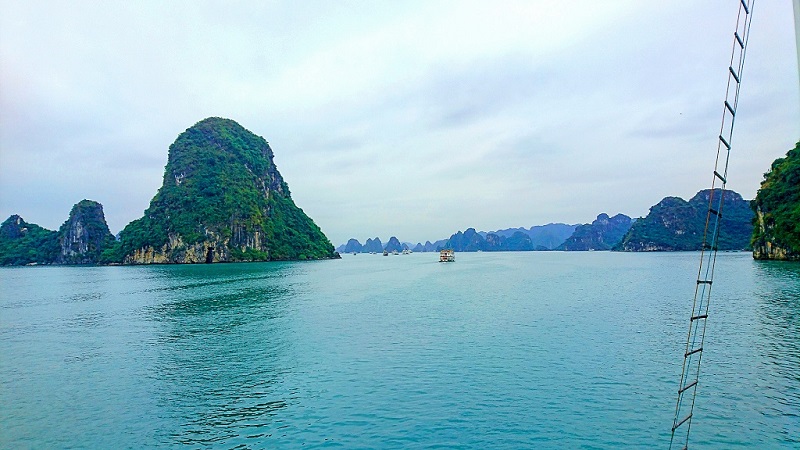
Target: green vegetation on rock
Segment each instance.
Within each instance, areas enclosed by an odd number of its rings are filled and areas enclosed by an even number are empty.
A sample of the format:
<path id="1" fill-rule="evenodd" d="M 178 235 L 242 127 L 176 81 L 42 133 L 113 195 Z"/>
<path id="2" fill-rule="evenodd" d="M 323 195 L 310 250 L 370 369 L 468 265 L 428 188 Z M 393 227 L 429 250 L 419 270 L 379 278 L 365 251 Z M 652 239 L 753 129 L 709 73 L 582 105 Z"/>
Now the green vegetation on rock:
<path id="1" fill-rule="evenodd" d="M 57 232 L 44 229 L 37 225 L 25 222 L 19 215 L 12 215 L 0 227 L 0 265 L 55 264 L 95 264 L 99 262 L 101 253 L 115 244 L 114 236 L 109 232 L 103 212 L 102 205 L 90 200 L 83 200 L 73 206 L 68 219 L 62 225 Z"/>
<path id="2" fill-rule="evenodd" d="M 635 221 L 619 244 L 615 245 L 614 250 L 631 251 L 693 251 L 701 249 L 706 220 L 708 213 L 711 190 L 704 190 L 699 192 L 688 202 L 678 197 L 666 197 L 651 208 L 648 215 Z M 752 227 L 751 223 L 753 215 L 748 203 L 738 193 L 726 190 L 723 205 L 723 212 L 717 244 L 718 250 L 742 250 L 748 248 Z M 721 190 L 716 190 L 714 198 L 719 198 Z"/>
<path id="3" fill-rule="evenodd" d="M 58 239 L 58 233 L 41 227 L 35 224 L 26 223 L 19 215 L 12 215 L 0 225 L 0 265 L 50 264 L 57 258 L 59 250 Z"/>
<path id="4" fill-rule="evenodd" d="M 274 164 L 272 151 L 266 140 L 250 132 L 231 119 L 209 118 L 199 122 L 181 134 L 170 147 L 162 185 L 142 217 L 130 223 L 120 234 L 120 242 L 103 255 L 103 262 L 142 263 L 175 263 L 315 259 L 335 257 L 333 247 L 319 228 L 292 200 L 289 189 Z"/>
<path id="5" fill-rule="evenodd" d="M 752 238 L 753 252 L 754 259 L 800 260 L 800 141 L 795 148 L 788 151 L 786 157 L 777 159 L 773 162 L 769 171 L 765 174 L 759 190 L 751 205 L 753 210 L 756 214 Z"/>

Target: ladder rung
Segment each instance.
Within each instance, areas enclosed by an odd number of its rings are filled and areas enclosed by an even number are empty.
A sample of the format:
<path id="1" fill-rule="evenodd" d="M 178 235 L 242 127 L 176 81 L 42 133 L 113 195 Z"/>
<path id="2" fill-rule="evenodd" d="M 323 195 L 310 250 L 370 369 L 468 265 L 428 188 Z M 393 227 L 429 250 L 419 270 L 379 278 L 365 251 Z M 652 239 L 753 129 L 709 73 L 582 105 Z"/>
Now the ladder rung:
<path id="1" fill-rule="evenodd" d="M 672 427 L 672 430 L 673 432 L 678 428 L 684 423 L 692 417 L 692 413 L 690 413 L 684 418 L 682 420 Z"/>
<path id="2" fill-rule="evenodd" d="M 726 108 L 730 111 L 731 115 L 733 115 L 735 118 L 735 112 L 733 108 L 726 99 L 724 103 Z"/>
<path id="3" fill-rule="evenodd" d="M 697 280 L 697 284 L 708 284 L 710 285 L 714 282 L 711 280 Z"/>
<path id="4" fill-rule="evenodd" d="M 682 394 L 684 392 L 697 384 L 699 382 L 696 380 L 691 383 L 687 385 L 680 389 L 679 388 L 678 394 Z"/>
<path id="5" fill-rule="evenodd" d="M 746 14 L 749 14 L 749 9 L 745 0 L 741 0 L 741 3 L 744 9 Z"/>
<path id="6" fill-rule="evenodd" d="M 722 218 L 722 213 L 718 212 L 719 211 L 712 209 L 714 208 L 709 208 L 709 212 L 719 217 L 720 218 Z"/>
<path id="7" fill-rule="evenodd" d="M 708 315 L 707 314 L 704 314 L 700 315 L 691 317 L 690 321 L 693 321 L 703 319 L 707 319 L 708 317 Z"/>
<path id="8" fill-rule="evenodd" d="M 700 347 L 685 353 L 685 357 L 687 357 L 699 352 L 702 352 L 703 349 L 704 348 Z"/>
<path id="9" fill-rule="evenodd" d="M 715 170 L 714 173 L 714 175 L 718 178 L 725 184 L 726 182 L 726 178 L 724 177 L 719 173 Z"/>
<path id="10" fill-rule="evenodd" d="M 727 140 L 721 135 L 719 137 L 720 140 L 727 149 L 730 150 L 731 148 L 731 147 Z"/>
<path id="11" fill-rule="evenodd" d="M 740 79 L 732 67 L 733 66 L 729 66 L 729 70 L 731 75 L 733 76 L 737 83 L 740 83 Z"/>
<path id="12" fill-rule="evenodd" d="M 744 45 L 743 41 L 739 35 L 738 36 L 738 32 L 735 32 L 735 38 L 740 46 L 740 48 L 744 49 Z"/>

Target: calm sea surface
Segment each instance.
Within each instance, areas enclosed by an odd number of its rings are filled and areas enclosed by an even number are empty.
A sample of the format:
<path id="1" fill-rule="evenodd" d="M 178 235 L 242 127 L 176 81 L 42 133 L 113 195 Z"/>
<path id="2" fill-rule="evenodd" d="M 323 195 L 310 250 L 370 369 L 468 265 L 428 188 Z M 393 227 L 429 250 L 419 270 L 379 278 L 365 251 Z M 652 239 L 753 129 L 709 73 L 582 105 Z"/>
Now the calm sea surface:
<path id="1" fill-rule="evenodd" d="M 438 254 L 344 256 L 340 261 L 137 267 L 33 267 L 0 269 L 0 448 L 154 448 L 158 447 L 273 448 L 667 448 L 699 257 L 697 253 L 639 254 L 596 252 L 529 252 L 525 253 L 459 253 L 454 264 L 438 264 Z M 754 262 L 747 253 L 719 254 L 691 441 L 697 448 L 800 448 L 800 264 Z"/>

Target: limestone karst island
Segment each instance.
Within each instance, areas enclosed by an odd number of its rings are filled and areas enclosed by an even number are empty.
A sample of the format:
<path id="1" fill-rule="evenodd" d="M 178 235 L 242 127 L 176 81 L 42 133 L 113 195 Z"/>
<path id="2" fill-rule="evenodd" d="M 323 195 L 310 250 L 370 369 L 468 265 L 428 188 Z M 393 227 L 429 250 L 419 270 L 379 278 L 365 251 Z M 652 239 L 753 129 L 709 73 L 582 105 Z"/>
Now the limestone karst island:
<path id="1" fill-rule="evenodd" d="M 273 162 L 273 152 L 266 140 L 248 131 L 233 120 L 213 117 L 204 119 L 180 134 L 170 147 L 162 185 L 141 217 L 127 225 L 115 238 L 106 225 L 102 204 L 86 199 L 73 206 L 68 218 L 58 231 L 47 230 L 14 214 L 0 225 L 0 265 L 73 264 L 164 264 L 323 259 L 340 257 L 320 228 L 293 202 L 289 188 Z M 567 251 L 613 250 L 618 251 L 700 251 L 710 190 L 699 191 L 690 201 L 668 196 L 653 206 L 647 216 L 635 220 L 621 213 L 611 218 L 603 212 L 592 224 L 555 224 L 482 233 L 470 228 L 444 239 L 415 246 L 413 251 L 436 251 L 445 247 L 459 252 L 560 250 Z M 755 199 L 749 202 L 732 190 L 725 193 L 725 209 L 719 240 L 719 250 L 752 250 L 754 259 L 800 260 L 800 143 L 783 158 L 776 159 L 767 172 Z M 363 246 L 355 238 L 338 249 L 349 253 L 412 249 L 394 237 L 384 247 L 377 237 Z"/>
<path id="2" fill-rule="evenodd" d="M 162 184 L 143 216 L 127 225 L 116 240 L 110 233 L 100 204 L 86 199 L 75 205 L 68 219 L 57 232 L 27 223 L 15 214 L 0 225 L 0 265 L 48 264 L 130 264 L 181 263 L 323 259 L 337 256 L 331 243 L 316 224 L 293 202 L 289 188 L 273 162 L 273 152 L 266 140 L 250 132 L 232 120 L 214 117 L 202 120 L 179 135 L 170 147 Z"/>

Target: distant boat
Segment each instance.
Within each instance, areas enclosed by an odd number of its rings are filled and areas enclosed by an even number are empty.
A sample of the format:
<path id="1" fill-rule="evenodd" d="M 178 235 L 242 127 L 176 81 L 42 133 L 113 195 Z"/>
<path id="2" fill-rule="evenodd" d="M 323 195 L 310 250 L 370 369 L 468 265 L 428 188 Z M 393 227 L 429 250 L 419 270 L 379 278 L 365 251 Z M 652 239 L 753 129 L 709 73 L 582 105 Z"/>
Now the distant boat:
<path id="1" fill-rule="evenodd" d="M 383 252 L 383 256 L 388 256 L 388 254 L 389 254 L 387 250 L 384 250 Z"/>
<path id="2" fill-rule="evenodd" d="M 407 255 L 411 253 L 412 252 L 408 249 L 404 249 L 402 252 L 403 255 Z"/>
<path id="3" fill-rule="evenodd" d="M 454 250 L 450 249 L 444 249 L 440 251 L 440 257 L 439 262 L 453 262 L 455 261 Z"/>
<path id="4" fill-rule="evenodd" d="M 393 255 L 397 255 L 400 253 L 396 250 L 393 250 L 392 253 Z"/>

